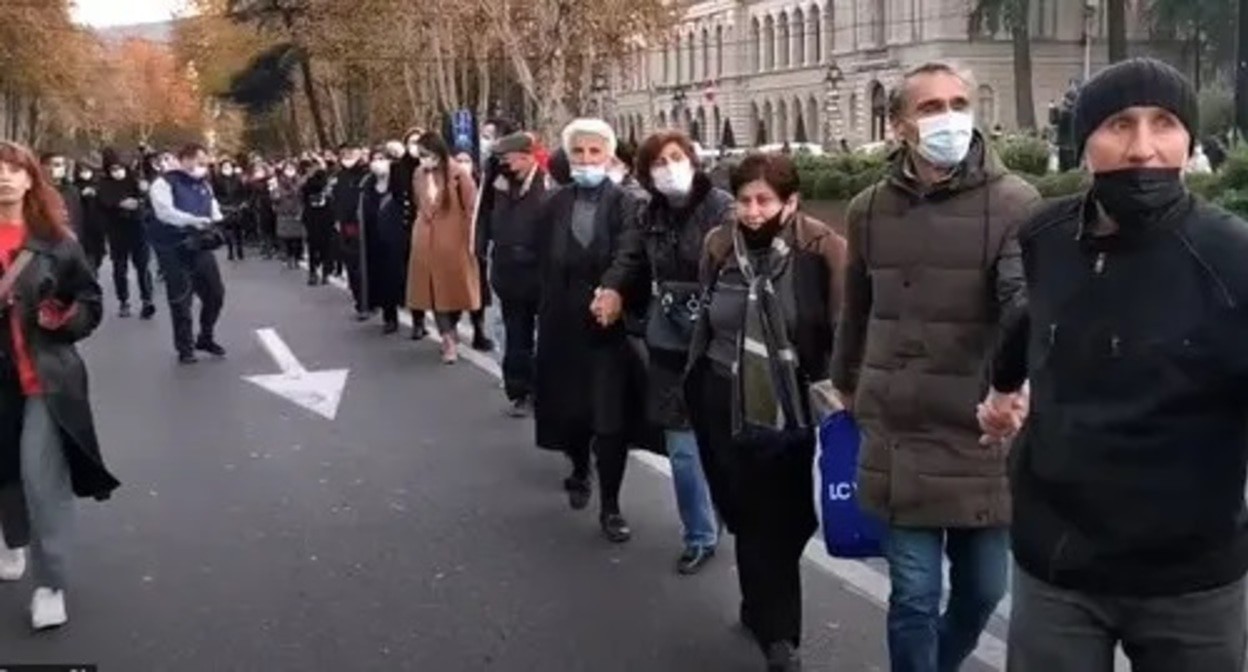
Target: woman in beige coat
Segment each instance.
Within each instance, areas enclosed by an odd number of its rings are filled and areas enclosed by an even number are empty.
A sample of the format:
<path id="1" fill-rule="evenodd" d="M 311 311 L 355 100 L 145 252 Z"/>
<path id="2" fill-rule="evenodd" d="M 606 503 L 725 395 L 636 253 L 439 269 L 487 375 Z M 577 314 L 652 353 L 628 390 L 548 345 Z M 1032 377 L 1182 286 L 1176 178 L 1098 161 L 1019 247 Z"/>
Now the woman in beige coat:
<path id="1" fill-rule="evenodd" d="M 442 341 L 442 359 L 447 364 L 455 363 L 458 356 L 456 326 L 463 311 L 477 310 L 481 304 L 480 287 L 474 247 L 472 220 L 476 195 L 474 180 L 469 172 L 450 159 L 448 147 L 440 135 L 430 132 L 420 136 L 418 157 L 420 164 L 413 177 L 413 195 L 418 207 L 412 234 L 408 281 L 407 304 L 411 310 L 433 311 Z"/>

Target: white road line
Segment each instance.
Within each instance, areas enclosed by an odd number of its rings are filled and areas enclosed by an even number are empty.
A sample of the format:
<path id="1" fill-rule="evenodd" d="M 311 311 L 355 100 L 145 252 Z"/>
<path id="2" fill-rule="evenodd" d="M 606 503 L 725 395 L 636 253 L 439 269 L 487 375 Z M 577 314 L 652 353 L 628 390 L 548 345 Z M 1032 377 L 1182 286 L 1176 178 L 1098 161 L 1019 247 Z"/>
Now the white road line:
<path id="1" fill-rule="evenodd" d="M 862 562 L 833 558 L 827 554 L 817 535 L 807 545 L 803 557 L 821 570 L 836 577 L 854 592 L 867 598 L 878 606 L 887 608 L 890 581 L 886 577 Z M 986 631 L 981 635 L 979 643 L 973 655 L 994 670 L 1005 671 L 1006 647 L 1004 642 Z M 498 379 L 502 379 L 501 366 L 492 358 L 467 348 L 461 348 L 460 357 Z M 635 460 L 670 479 L 671 471 L 668 460 L 658 455 L 642 451 L 634 451 L 630 454 Z M 428 340 L 436 342 L 440 340 L 431 322 L 431 318 L 427 318 Z M 344 280 L 334 277 L 329 280 L 336 287 L 349 291 L 349 286 Z M 399 320 L 407 328 L 412 328 L 412 320 L 409 313 L 400 313 Z M 472 333 L 460 326 L 460 337 L 470 338 Z M 1003 614 L 997 612 L 1008 619 L 1008 611 Z"/>

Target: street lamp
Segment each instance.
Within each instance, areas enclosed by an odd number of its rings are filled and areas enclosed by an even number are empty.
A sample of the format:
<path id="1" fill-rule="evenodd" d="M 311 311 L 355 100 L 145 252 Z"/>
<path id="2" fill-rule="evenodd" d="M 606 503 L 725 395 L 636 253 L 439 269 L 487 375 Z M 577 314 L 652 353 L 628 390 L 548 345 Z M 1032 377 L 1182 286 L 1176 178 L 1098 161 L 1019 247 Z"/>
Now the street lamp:
<path id="1" fill-rule="evenodd" d="M 606 76 L 599 64 L 594 64 L 591 87 L 591 93 L 594 98 L 595 112 L 598 116 L 602 117 L 606 115 L 603 98 L 607 88 Z"/>
<path id="2" fill-rule="evenodd" d="M 825 76 L 825 99 L 823 144 L 826 151 L 831 152 L 834 148 L 836 139 L 844 133 L 841 124 L 839 104 L 840 86 L 845 77 L 837 62 L 833 61 L 828 66 Z"/>

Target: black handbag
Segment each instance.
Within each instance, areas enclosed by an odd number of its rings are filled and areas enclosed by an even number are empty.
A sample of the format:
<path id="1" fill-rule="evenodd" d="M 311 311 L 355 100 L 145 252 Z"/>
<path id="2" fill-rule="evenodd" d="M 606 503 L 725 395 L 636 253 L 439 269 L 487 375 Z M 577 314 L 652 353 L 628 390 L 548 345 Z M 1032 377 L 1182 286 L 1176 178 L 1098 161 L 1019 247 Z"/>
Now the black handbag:
<path id="1" fill-rule="evenodd" d="M 187 233 L 179 245 L 187 253 L 216 250 L 225 245 L 226 241 L 225 236 L 216 225 L 203 229 L 197 229 Z"/>
<path id="2" fill-rule="evenodd" d="M 666 282 L 654 282 L 652 290 L 652 298 L 648 309 L 645 330 L 645 341 L 648 349 L 673 353 L 684 353 L 688 351 L 701 309 L 703 293 L 700 283 L 670 281 Z"/>

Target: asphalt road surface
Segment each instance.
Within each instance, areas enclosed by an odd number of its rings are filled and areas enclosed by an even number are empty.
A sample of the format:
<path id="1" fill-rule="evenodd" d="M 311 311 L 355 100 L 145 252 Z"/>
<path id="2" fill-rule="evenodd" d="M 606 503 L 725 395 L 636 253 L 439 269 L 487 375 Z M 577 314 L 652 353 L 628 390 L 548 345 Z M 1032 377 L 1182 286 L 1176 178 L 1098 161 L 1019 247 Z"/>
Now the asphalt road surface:
<path id="1" fill-rule="evenodd" d="M 661 460 L 639 458 L 630 463 L 623 504 L 636 535 L 630 544 L 613 547 L 599 537 L 594 511 L 570 512 L 560 489 L 565 462 L 533 447 L 530 424 L 504 417 L 502 395 L 488 360 L 443 366 L 433 343 L 381 336 L 379 324 L 349 320 L 349 302 L 339 287 L 305 287 L 302 273 L 257 260 L 224 268 L 229 297 L 218 339 L 231 351 L 228 360 L 178 368 L 174 361 L 166 306 L 153 322 L 118 319 L 110 298 L 106 323 L 83 347 L 91 370 L 96 415 L 105 455 L 124 484 L 109 503 L 81 503 L 78 546 L 68 604 L 71 622 L 59 631 L 31 634 L 27 613 L 31 584 L 0 585 L 0 666 L 16 663 L 93 663 L 106 672 L 344 670 L 628 672 L 756 672 L 762 665 L 754 646 L 734 627 L 738 601 L 730 539 L 703 575 L 680 578 L 673 569 L 680 538 L 673 497 Z M 888 586 L 876 567 L 821 558 L 814 543 L 805 570 L 807 670 L 887 670 L 882 600 Z M 307 370 L 349 369 L 345 392 L 332 421 L 243 378 L 280 372 L 255 330 L 271 327 Z M 997 618 L 966 672 L 998 670 L 1003 623 Z"/>

